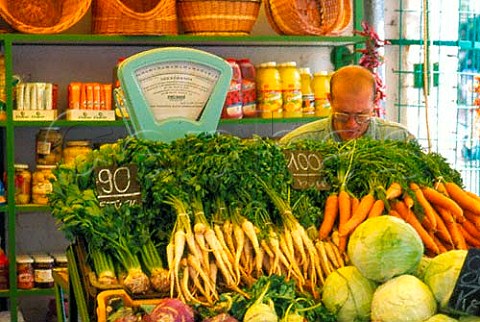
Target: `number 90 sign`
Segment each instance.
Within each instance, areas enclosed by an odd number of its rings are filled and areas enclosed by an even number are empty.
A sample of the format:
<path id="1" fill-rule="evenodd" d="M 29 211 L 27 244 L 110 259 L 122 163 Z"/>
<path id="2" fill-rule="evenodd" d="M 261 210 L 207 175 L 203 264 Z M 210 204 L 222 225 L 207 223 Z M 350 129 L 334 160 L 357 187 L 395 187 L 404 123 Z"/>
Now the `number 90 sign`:
<path id="1" fill-rule="evenodd" d="M 125 203 L 132 205 L 141 203 L 141 193 L 137 178 L 137 169 L 136 165 L 130 164 L 125 166 L 115 167 L 116 166 L 108 167 L 99 167 L 95 169 L 95 174 L 97 195 L 101 208 L 109 204 L 118 207 Z"/>

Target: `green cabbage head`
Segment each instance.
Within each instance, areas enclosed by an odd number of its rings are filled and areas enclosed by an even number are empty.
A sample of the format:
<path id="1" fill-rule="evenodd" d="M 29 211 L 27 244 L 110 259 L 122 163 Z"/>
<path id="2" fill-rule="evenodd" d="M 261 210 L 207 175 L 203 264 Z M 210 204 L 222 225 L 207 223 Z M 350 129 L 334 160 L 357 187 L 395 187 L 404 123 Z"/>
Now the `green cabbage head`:
<path id="1" fill-rule="evenodd" d="M 434 315 L 425 321 L 426 322 L 457 322 L 460 321 L 456 319 L 444 314 L 439 313 Z"/>
<path id="2" fill-rule="evenodd" d="M 440 307 L 440 311 L 444 312 L 448 312 L 448 303 L 453 291 L 465 259 L 467 254 L 467 250 L 451 250 L 436 256 L 431 260 L 424 273 L 424 281 L 431 289 Z"/>
<path id="3" fill-rule="evenodd" d="M 383 282 L 396 276 L 416 271 L 424 252 L 424 245 L 416 231 L 409 224 L 402 220 L 392 216 L 385 215 L 368 219 L 358 226 L 352 234 L 349 241 L 347 251 L 351 261 L 365 277 L 378 282 Z"/>
<path id="4" fill-rule="evenodd" d="M 371 310 L 371 320 L 377 322 L 402 322 L 406 321 L 413 322 L 419 322 L 427 320 L 436 313 L 437 305 L 434 297 L 428 286 L 415 276 L 411 275 L 405 274 L 393 278 L 380 285 L 376 290 L 373 295 Z"/>
<path id="5" fill-rule="evenodd" d="M 337 321 L 341 322 L 362 321 L 369 321 L 372 297 L 377 285 L 376 283 L 366 278 L 360 273 L 356 267 L 352 266 L 344 266 L 328 275 L 325 281 L 322 291 L 322 301 L 326 308 L 337 315 Z"/>

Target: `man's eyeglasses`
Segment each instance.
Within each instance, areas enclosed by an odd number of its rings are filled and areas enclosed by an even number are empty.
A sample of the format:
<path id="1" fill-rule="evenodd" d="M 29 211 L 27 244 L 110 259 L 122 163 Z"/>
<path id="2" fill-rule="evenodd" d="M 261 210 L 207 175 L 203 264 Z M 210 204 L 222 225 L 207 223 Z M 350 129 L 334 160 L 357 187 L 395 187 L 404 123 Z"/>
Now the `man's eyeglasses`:
<path id="1" fill-rule="evenodd" d="M 370 114 L 362 114 L 350 113 L 335 112 L 333 115 L 334 120 L 341 123 L 346 123 L 349 121 L 350 117 L 353 117 L 356 123 L 359 124 L 365 124 L 369 122 L 370 122 L 372 115 Z"/>

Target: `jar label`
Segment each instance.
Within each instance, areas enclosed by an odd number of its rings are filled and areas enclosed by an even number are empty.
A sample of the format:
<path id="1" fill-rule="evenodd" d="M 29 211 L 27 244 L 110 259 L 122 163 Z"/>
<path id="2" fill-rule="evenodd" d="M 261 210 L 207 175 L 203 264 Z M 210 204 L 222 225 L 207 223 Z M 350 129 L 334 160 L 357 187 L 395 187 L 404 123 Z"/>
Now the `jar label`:
<path id="1" fill-rule="evenodd" d="M 34 279 L 36 283 L 49 283 L 54 281 L 53 278 L 52 269 L 35 269 L 35 275 Z"/>
<path id="2" fill-rule="evenodd" d="M 51 149 L 52 145 L 51 142 L 45 141 L 39 141 L 36 146 L 37 152 L 37 154 L 47 155 L 51 153 Z"/>

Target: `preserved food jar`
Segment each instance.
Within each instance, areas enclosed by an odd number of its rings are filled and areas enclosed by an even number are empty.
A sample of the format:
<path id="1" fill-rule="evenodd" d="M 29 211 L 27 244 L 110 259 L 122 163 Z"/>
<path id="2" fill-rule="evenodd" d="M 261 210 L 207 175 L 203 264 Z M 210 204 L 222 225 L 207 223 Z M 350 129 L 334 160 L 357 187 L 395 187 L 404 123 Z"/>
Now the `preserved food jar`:
<path id="1" fill-rule="evenodd" d="M 54 285 L 53 273 L 54 259 L 49 256 L 45 255 L 43 256 L 38 256 L 34 258 L 34 283 L 35 287 L 42 288 L 52 288 Z"/>
<path id="2" fill-rule="evenodd" d="M 312 75 L 309 67 L 299 68 L 301 79 L 302 105 L 302 115 L 306 117 L 310 117 L 315 115 L 314 95 L 311 84 L 312 82 Z"/>
<path id="3" fill-rule="evenodd" d="M 48 194 L 53 190 L 53 186 L 51 181 L 56 179 L 51 170 L 56 166 L 44 165 L 37 165 L 36 169 L 32 176 L 32 202 L 36 204 L 40 204 L 44 205 L 48 204 Z"/>
<path id="4" fill-rule="evenodd" d="M 55 253 L 53 254 L 50 255 L 54 258 L 55 269 L 56 268 L 66 269 L 68 266 L 68 262 L 67 257 L 65 254 L 61 253 Z"/>
<path id="5" fill-rule="evenodd" d="M 301 81 L 301 77 L 299 71 L 298 71 L 296 62 L 290 61 L 291 62 L 286 62 L 279 65 L 279 70 L 281 78 L 282 88 L 283 112 L 283 117 L 302 117 L 302 102 Z"/>
<path id="6" fill-rule="evenodd" d="M 258 116 L 257 106 L 256 102 L 257 98 L 256 89 L 256 71 L 254 66 L 248 58 L 243 58 L 238 60 L 238 63 L 240 67 L 242 79 L 242 108 L 244 117 L 254 117 Z"/>
<path id="7" fill-rule="evenodd" d="M 242 78 L 240 68 L 235 59 L 231 58 L 225 59 L 230 65 L 232 69 L 232 76 L 229 89 L 227 93 L 225 102 L 222 111 L 221 117 L 225 119 L 240 119 L 243 117 L 242 104 Z"/>
<path id="8" fill-rule="evenodd" d="M 36 163 L 42 165 L 56 165 L 60 161 L 62 157 L 63 141 L 63 136 L 60 132 L 60 128 L 54 127 L 41 128 L 36 137 Z"/>
<path id="9" fill-rule="evenodd" d="M 30 203 L 31 197 L 31 173 L 27 164 L 14 164 L 15 172 L 15 203 L 18 204 L 26 204 Z"/>
<path id="10" fill-rule="evenodd" d="M 314 73 L 312 84 L 315 100 L 315 115 L 322 117 L 328 116 L 330 112 L 330 106 L 327 95 L 330 90 L 330 75 L 325 71 L 322 71 Z"/>
<path id="11" fill-rule="evenodd" d="M 65 164 L 70 165 L 74 165 L 76 157 L 84 158 L 88 153 L 92 151 L 91 145 L 90 141 L 84 140 L 77 140 L 75 141 L 67 141 L 65 145 L 63 152 L 63 159 Z"/>
<path id="12" fill-rule="evenodd" d="M 8 258 L 3 250 L 3 249 L 0 248 L 0 290 L 4 290 L 9 288 L 9 262 Z"/>
<path id="13" fill-rule="evenodd" d="M 258 107 L 262 118 L 279 118 L 283 117 L 283 113 L 282 104 L 283 106 L 281 87 L 281 80 L 279 71 L 278 71 L 276 62 L 267 62 L 259 65 L 256 70 L 257 96 Z"/>
<path id="14" fill-rule="evenodd" d="M 34 272 L 33 265 L 34 261 L 33 258 L 27 255 L 18 255 L 16 259 L 17 269 L 17 287 L 20 289 L 30 289 L 34 287 Z"/>

